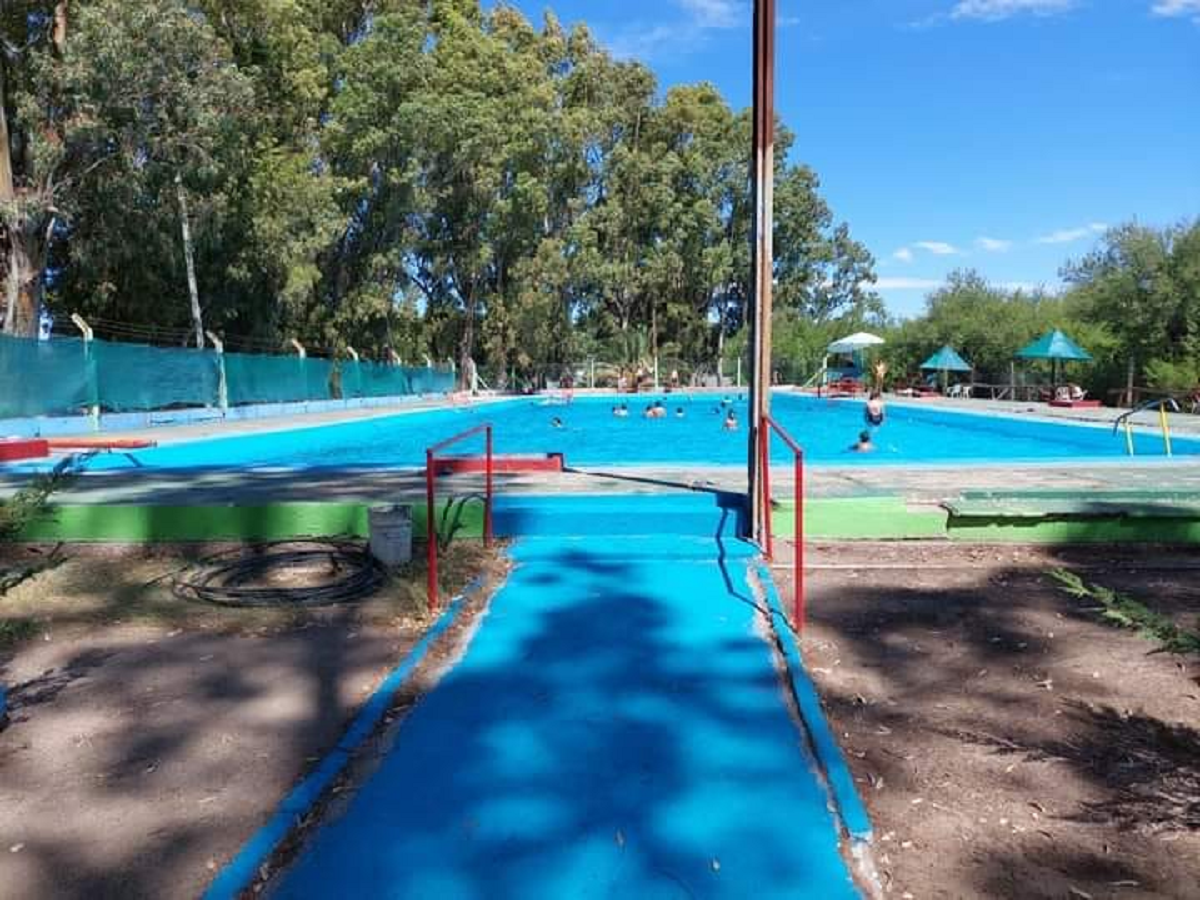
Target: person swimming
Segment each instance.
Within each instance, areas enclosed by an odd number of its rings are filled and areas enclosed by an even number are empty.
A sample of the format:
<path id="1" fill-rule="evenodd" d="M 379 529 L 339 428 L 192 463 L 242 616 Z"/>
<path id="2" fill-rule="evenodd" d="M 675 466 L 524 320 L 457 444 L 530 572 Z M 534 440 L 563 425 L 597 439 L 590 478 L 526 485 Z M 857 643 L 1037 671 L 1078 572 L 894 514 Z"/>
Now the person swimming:
<path id="1" fill-rule="evenodd" d="M 878 428 L 884 424 L 885 414 L 881 391 L 876 390 L 871 393 L 864 410 L 864 417 L 868 426 Z"/>
<path id="2" fill-rule="evenodd" d="M 684 418 L 686 414 L 683 407 L 677 407 L 675 411 L 675 418 Z"/>
<path id="3" fill-rule="evenodd" d="M 627 418 L 629 413 L 627 404 L 622 403 L 618 406 L 614 406 L 612 409 L 612 416 L 619 418 Z"/>
<path id="4" fill-rule="evenodd" d="M 724 430 L 729 431 L 737 431 L 739 427 L 739 424 L 735 410 L 730 409 L 727 414 L 724 420 L 723 425 Z"/>
<path id="5" fill-rule="evenodd" d="M 864 453 L 874 452 L 876 448 L 872 441 L 870 432 L 864 429 L 860 434 L 857 442 L 849 448 L 851 452 Z"/>
<path id="6" fill-rule="evenodd" d="M 559 417 L 553 417 L 550 423 L 552 428 L 556 429 L 560 429 L 564 427 L 564 421 Z"/>

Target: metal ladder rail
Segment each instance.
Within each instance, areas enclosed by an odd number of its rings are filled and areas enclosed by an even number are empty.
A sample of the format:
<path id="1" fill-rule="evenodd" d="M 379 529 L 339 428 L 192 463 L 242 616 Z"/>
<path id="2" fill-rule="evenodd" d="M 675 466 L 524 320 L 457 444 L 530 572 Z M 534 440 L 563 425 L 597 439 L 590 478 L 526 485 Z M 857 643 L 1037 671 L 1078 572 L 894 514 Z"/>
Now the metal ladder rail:
<path id="1" fill-rule="evenodd" d="M 1159 412 L 1160 426 L 1163 438 L 1165 452 L 1167 457 L 1173 457 L 1173 449 L 1171 439 L 1168 411 L 1179 413 L 1183 411 L 1176 400 L 1170 397 L 1164 397 L 1147 401 L 1119 416 L 1114 422 L 1114 437 L 1124 425 L 1127 451 L 1129 456 L 1135 456 L 1135 451 L 1132 427 L 1132 417 L 1138 413 L 1152 409 L 1157 408 Z"/>

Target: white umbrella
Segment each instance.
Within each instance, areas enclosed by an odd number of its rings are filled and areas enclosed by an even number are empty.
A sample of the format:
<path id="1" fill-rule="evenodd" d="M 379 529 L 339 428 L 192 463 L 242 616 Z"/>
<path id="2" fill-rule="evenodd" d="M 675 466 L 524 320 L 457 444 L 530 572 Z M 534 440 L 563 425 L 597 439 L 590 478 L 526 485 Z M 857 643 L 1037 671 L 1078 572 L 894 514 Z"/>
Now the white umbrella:
<path id="1" fill-rule="evenodd" d="M 854 353 L 869 347 L 881 345 L 885 343 L 884 339 L 869 333 L 859 332 L 830 344 L 827 349 L 830 354 L 847 354 Z"/>

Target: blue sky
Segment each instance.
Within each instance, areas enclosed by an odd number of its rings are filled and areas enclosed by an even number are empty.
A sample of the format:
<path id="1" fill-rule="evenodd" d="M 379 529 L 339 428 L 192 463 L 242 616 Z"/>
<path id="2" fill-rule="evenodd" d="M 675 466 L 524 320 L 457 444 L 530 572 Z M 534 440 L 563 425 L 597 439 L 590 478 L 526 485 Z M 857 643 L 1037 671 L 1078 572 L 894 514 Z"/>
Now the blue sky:
<path id="1" fill-rule="evenodd" d="M 1200 215 L 1200 0 L 779 0 L 777 100 L 780 114 L 798 138 L 793 156 L 818 170 L 828 202 L 877 257 L 880 288 L 893 312 L 908 316 L 922 309 L 925 294 L 955 268 L 973 266 L 996 283 L 1057 287 L 1060 264 L 1086 253 L 1106 226 L 1134 219 L 1159 226 Z M 615 53 L 640 58 L 655 70 L 664 89 L 675 83 L 712 80 L 736 108 L 750 103 L 750 0 L 516 0 L 535 22 L 548 7 L 567 23 L 584 20 Z"/>

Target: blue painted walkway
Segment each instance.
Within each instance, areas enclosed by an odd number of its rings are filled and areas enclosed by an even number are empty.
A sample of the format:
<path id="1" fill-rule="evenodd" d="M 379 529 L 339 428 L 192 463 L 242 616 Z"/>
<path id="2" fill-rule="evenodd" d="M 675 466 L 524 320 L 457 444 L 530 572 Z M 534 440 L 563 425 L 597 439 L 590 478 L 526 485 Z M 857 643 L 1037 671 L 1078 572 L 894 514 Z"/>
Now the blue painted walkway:
<path id="1" fill-rule="evenodd" d="M 767 646 L 754 630 L 754 608 L 745 582 L 749 551 L 738 542 L 713 538 L 721 518 L 710 497 L 554 503 L 508 507 L 497 521 L 535 536 L 514 546 L 516 567 L 461 661 L 403 722 L 395 745 L 340 818 L 323 826 L 274 894 L 281 897 L 464 898 L 693 898 L 856 897 L 839 852 L 834 821 L 786 707 Z M 649 521 L 675 535 L 635 535 Z M 581 538 L 552 531 L 590 532 Z"/>

